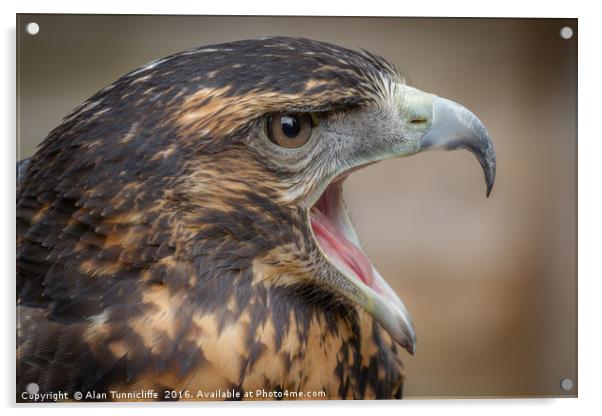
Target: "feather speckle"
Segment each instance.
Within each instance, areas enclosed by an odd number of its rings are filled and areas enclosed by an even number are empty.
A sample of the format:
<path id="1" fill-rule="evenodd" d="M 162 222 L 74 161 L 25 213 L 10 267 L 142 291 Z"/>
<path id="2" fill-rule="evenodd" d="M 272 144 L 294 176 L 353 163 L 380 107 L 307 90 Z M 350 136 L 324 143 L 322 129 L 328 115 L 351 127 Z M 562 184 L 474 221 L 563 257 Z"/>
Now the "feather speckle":
<path id="1" fill-rule="evenodd" d="M 367 313 L 319 285 L 295 278 L 315 271 L 314 246 L 303 212 L 289 201 L 292 190 L 279 179 L 284 174 L 244 144 L 260 116 L 285 109 L 319 111 L 352 108 L 382 97 L 390 86 L 381 80 L 399 77 L 392 65 L 375 56 L 305 39 L 266 38 L 200 48 L 155 61 L 114 82 L 69 114 L 45 139 L 33 157 L 20 168 L 17 196 L 17 289 L 18 299 L 17 393 L 34 381 L 42 391 L 133 391 L 145 388 L 160 391 L 184 390 L 195 392 L 233 389 L 242 393 L 257 390 L 324 391 L 324 398 L 401 398 L 403 381 L 399 348 Z"/>

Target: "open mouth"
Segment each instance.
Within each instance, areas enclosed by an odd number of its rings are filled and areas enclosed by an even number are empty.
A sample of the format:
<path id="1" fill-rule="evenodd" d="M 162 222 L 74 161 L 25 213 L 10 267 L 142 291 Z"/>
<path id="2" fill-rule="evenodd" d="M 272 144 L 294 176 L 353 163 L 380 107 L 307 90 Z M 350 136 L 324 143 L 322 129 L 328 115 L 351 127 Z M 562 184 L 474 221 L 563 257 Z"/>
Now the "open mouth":
<path id="1" fill-rule="evenodd" d="M 330 184 L 310 210 L 310 218 L 311 226 L 319 246 L 330 262 L 346 274 L 352 276 L 379 293 L 380 289 L 374 278 L 373 266 L 363 251 L 346 210 L 342 189 L 343 179 Z"/>
<path id="2" fill-rule="evenodd" d="M 326 259 L 355 288 L 351 293 L 333 282 L 332 288 L 365 309 L 389 334 L 393 339 L 413 355 L 416 339 L 411 319 L 403 303 L 370 261 L 362 249 L 346 209 L 343 197 L 342 184 L 346 176 L 329 183 L 326 189 L 309 211 L 309 219 L 316 242 Z"/>

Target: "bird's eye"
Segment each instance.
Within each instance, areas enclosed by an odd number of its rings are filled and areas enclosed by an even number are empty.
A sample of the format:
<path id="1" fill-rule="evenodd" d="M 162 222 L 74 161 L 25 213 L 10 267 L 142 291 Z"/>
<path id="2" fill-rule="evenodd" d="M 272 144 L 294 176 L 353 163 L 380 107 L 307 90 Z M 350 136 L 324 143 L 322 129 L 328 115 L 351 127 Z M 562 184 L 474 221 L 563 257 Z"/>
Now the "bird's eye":
<path id="1" fill-rule="evenodd" d="M 281 113 L 269 117 L 267 121 L 267 133 L 268 137 L 271 141 L 279 146 L 289 148 L 297 148 L 303 146 L 310 138 L 313 125 L 311 116 L 307 113 Z"/>

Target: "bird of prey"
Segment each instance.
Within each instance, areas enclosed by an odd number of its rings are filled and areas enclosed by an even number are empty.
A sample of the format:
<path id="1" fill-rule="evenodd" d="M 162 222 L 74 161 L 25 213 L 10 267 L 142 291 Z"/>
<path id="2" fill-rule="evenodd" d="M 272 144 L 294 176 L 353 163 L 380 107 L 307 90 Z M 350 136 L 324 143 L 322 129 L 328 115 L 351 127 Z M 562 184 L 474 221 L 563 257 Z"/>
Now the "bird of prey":
<path id="1" fill-rule="evenodd" d="M 415 352 L 415 332 L 404 304 L 366 256 L 347 213 L 341 187 L 349 173 L 380 160 L 412 155 L 427 149 L 467 149 L 475 155 L 484 171 L 488 195 L 495 177 L 495 154 L 489 134 L 479 119 L 461 105 L 406 85 L 393 63 L 373 54 L 306 39 L 270 37 L 195 48 L 149 63 L 107 86 L 65 117 L 58 127 L 51 131 L 31 158 L 19 163 L 17 193 L 17 400 L 26 400 L 27 386 L 34 382 L 41 392 L 95 392 L 91 400 L 149 399 L 139 392 L 159 392 L 152 399 L 222 399 L 237 399 L 320 398 L 401 398 L 403 389 L 402 351 Z"/>

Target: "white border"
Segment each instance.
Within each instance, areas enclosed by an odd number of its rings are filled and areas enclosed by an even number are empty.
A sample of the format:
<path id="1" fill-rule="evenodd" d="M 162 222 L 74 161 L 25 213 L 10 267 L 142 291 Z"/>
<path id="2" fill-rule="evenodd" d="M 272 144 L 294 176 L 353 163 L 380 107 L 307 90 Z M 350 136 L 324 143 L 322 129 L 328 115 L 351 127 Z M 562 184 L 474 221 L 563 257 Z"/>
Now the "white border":
<path id="1" fill-rule="evenodd" d="M 411 2 L 375 1 L 364 2 L 307 0 L 299 1 L 266 1 L 210 2 L 178 0 L 148 0 L 140 1 L 22 0 L 15 4 L 1 2 L 3 31 L 1 76 L 3 96 L 0 101 L 3 132 L 1 158 L 3 204 L 1 204 L 3 224 L 0 250 L 4 272 L 2 336 L 6 341 L 0 342 L 4 364 L 0 383 L 1 405 L 8 408 L 8 414 L 31 414 L 34 408 L 12 406 L 14 398 L 14 249 L 15 83 L 15 13 L 206 14 L 226 14 L 249 15 L 275 14 L 386 16 L 561 17 L 578 17 L 579 61 L 579 331 L 579 399 L 459 400 L 440 400 L 393 402 L 343 402 L 220 404 L 143 404 L 132 406 L 47 406 L 37 409 L 47 415 L 79 414 L 83 411 L 91 415 L 142 412 L 149 415 L 162 414 L 172 409 L 197 415 L 206 412 L 221 414 L 225 413 L 306 415 L 310 413 L 327 414 L 336 410 L 348 414 L 364 414 L 372 409 L 381 413 L 420 415 L 436 413 L 450 415 L 506 415 L 514 412 L 553 415 L 600 413 L 602 380 L 600 323 L 601 311 L 600 236 L 602 232 L 601 176 L 602 138 L 599 125 L 602 111 L 600 81 L 602 70 L 600 52 L 602 17 L 596 10 L 593 1 L 587 6 L 573 2 L 548 1 L 537 4 L 512 0 L 492 4 L 482 1 L 415 1 Z"/>
<path id="2" fill-rule="evenodd" d="M 193 2 L 182 0 L 163 1 L 159 0 L 131 0 L 126 2 L 118 0 L 91 1 L 65 0 L 57 0 L 50 2 L 46 0 L 22 0 L 15 9 L 22 13 L 105 13 L 136 14 L 222 14 L 245 15 L 281 15 L 285 14 L 347 16 L 404 16 L 509 17 L 577 17 L 579 10 L 576 5 L 555 0 L 536 5 L 524 1 L 510 0 L 485 6 L 478 1 L 456 0 L 452 2 L 447 1 L 393 2 L 383 1 L 355 2 L 340 0 L 326 2 L 317 0 L 289 1 L 239 1 Z"/>

